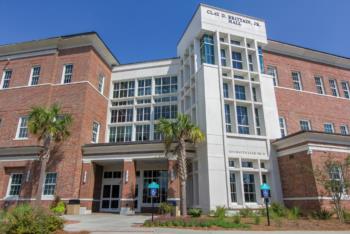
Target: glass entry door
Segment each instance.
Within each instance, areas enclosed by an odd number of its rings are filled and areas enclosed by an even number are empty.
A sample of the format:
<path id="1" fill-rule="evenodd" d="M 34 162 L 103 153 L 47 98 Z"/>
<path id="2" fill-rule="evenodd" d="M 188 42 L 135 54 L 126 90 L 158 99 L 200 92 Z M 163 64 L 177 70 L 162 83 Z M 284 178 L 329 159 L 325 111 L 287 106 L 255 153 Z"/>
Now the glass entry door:
<path id="1" fill-rule="evenodd" d="M 121 181 L 121 172 L 117 171 L 105 171 L 104 174 L 102 182 L 101 201 L 101 205 L 100 209 L 101 211 L 110 212 L 118 212 L 120 209 L 120 201 L 121 185 L 120 187 Z"/>

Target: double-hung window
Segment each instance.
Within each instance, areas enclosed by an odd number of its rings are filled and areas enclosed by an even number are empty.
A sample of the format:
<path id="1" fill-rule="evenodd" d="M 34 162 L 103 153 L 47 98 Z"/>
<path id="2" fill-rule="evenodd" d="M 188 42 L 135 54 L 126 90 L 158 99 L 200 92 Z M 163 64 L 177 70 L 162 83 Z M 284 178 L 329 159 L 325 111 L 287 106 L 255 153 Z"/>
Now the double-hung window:
<path id="1" fill-rule="evenodd" d="M 268 66 L 267 69 L 267 74 L 272 76 L 273 78 L 273 82 L 274 86 L 278 86 L 278 77 L 277 68 L 273 66 Z"/>
<path id="2" fill-rule="evenodd" d="M 245 202 L 250 203 L 248 202 L 254 203 L 256 202 L 256 198 L 255 181 L 254 174 L 249 174 L 243 173 L 243 177 L 244 193 Z"/>
<path id="3" fill-rule="evenodd" d="M 310 131 L 311 129 L 311 125 L 309 120 L 300 120 L 300 129 L 303 131 Z"/>
<path id="4" fill-rule="evenodd" d="M 98 91 L 103 94 L 104 88 L 104 84 L 105 78 L 101 73 L 98 78 Z"/>
<path id="5" fill-rule="evenodd" d="M 72 79 L 73 71 L 73 64 L 66 64 L 65 66 L 64 64 L 63 72 L 62 83 L 64 84 L 71 83 Z"/>
<path id="6" fill-rule="evenodd" d="M 284 117 L 279 117 L 279 122 L 281 134 L 281 137 L 285 137 L 287 134 L 286 122 Z"/>
<path id="7" fill-rule="evenodd" d="M 111 123 L 131 122 L 133 119 L 133 109 L 131 108 L 127 109 L 121 109 L 111 110 Z"/>
<path id="8" fill-rule="evenodd" d="M 317 89 L 317 93 L 321 94 L 325 94 L 325 92 L 323 82 L 322 77 L 317 77 L 319 76 L 315 77 L 314 76 L 316 88 Z"/>
<path id="9" fill-rule="evenodd" d="M 10 82 L 12 75 L 12 70 L 4 70 L 1 84 L 1 88 L 4 89 L 9 88 L 10 84 Z"/>
<path id="10" fill-rule="evenodd" d="M 226 53 L 225 49 L 221 49 L 220 51 L 221 61 L 221 65 L 223 66 L 227 66 L 226 57 Z"/>
<path id="11" fill-rule="evenodd" d="M 233 51 L 232 54 L 232 64 L 233 68 L 238 69 L 243 69 L 242 56 L 240 52 L 237 52 Z"/>
<path id="12" fill-rule="evenodd" d="M 332 93 L 333 96 L 338 97 L 339 95 L 337 84 L 336 80 L 332 79 L 330 79 L 329 82 Z"/>
<path id="13" fill-rule="evenodd" d="M 118 82 L 114 83 L 113 92 L 113 98 L 121 98 L 132 97 L 134 96 L 135 88 L 135 81 L 125 81 L 121 82 Z"/>
<path id="14" fill-rule="evenodd" d="M 344 95 L 345 98 L 350 99 L 350 95 L 349 82 L 347 81 L 342 81 L 341 83 Z"/>
<path id="15" fill-rule="evenodd" d="M 327 133 L 334 133 L 334 128 L 333 123 L 325 123 L 324 126 L 324 132 Z"/>
<path id="16" fill-rule="evenodd" d="M 230 106 L 229 104 L 225 104 L 224 106 L 225 108 L 225 116 L 226 128 L 226 132 L 232 132 L 232 126 L 231 117 L 230 110 Z"/>
<path id="17" fill-rule="evenodd" d="M 150 79 L 147 79 L 143 80 L 138 80 L 138 96 L 140 96 L 151 95 L 152 91 L 152 80 Z"/>
<path id="18" fill-rule="evenodd" d="M 235 172 L 231 171 L 230 172 L 230 188 L 231 202 L 237 202 L 237 196 L 236 185 L 236 181 Z"/>
<path id="19" fill-rule="evenodd" d="M 247 107 L 243 106 L 237 106 L 236 108 L 237 116 L 238 128 L 238 132 L 241 134 L 249 134 L 249 129 L 248 112 Z"/>
<path id="20" fill-rule="evenodd" d="M 242 100 L 246 100 L 245 87 L 246 86 L 239 85 L 235 85 L 235 93 L 236 99 Z"/>
<path id="21" fill-rule="evenodd" d="M 150 140 L 150 125 L 136 125 L 136 141 L 145 141 Z"/>
<path id="22" fill-rule="evenodd" d="M 341 125 L 340 128 L 340 133 L 343 135 L 349 135 L 349 132 L 348 125 Z"/>
<path id="23" fill-rule="evenodd" d="M 43 191 L 43 195 L 46 196 L 51 196 L 55 195 L 56 184 L 57 178 L 57 173 L 51 172 L 50 172 L 46 174 L 44 185 Z"/>
<path id="24" fill-rule="evenodd" d="M 119 142 L 130 142 L 132 139 L 132 126 L 120 126 L 116 127 L 114 126 L 109 128 L 109 141 L 110 143 Z"/>
<path id="25" fill-rule="evenodd" d="M 20 195 L 21 188 L 23 175 L 22 173 L 12 173 L 10 179 L 7 194 L 7 196 L 12 197 L 10 196 L 14 196 L 16 197 Z"/>
<path id="26" fill-rule="evenodd" d="M 19 120 L 16 136 L 16 139 L 27 139 L 28 137 L 28 117 L 20 117 Z"/>
<path id="27" fill-rule="evenodd" d="M 141 108 L 137 108 L 136 119 L 138 121 L 146 121 L 150 120 L 150 116 L 151 108 L 149 107 L 143 107 Z"/>
<path id="28" fill-rule="evenodd" d="M 171 77 L 167 77 L 155 78 L 155 94 L 161 94 L 176 93 L 177 91 L 177 77 L 175 76 Z"/>
<path id="29" fill-rule="evenodd" d="M 92 125 L 92 143 L 98 143 L 99 139 L 100 124 L 98 122 L 94 121 Z"/>
<path id="30" fill-rule="evenodd" d="M 31 71 L 30 80 L 29 85 L 33 86 L 38 84 L 39 83 L 40 75 L 41 68 L 40 66 L 36 66 L 32 68 Z"/>
<path id="31" fill-rule="evenodd" d="M 295 90 L 302 90 L 301 76 L 300 72 L 292 72 L 292 74 L 293 86 Z"/>

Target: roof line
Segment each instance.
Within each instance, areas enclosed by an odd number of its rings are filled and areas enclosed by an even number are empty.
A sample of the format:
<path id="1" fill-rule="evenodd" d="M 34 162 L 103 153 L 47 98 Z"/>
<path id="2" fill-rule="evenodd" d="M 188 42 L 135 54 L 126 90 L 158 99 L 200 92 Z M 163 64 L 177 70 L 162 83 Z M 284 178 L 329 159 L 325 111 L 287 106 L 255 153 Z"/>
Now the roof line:
<path id="1" fill-rule="evenodd" d="M 350 137 L 349 135 L 345 135 L 338 133 L 328 133 L 321 131 L 310 130 L 310 131 L 301 130 L 301 131 L 296 132 L 281 138 L 277 139 L 274 141 L 272 142 L 274 143 L 282 141 L 286 139 L 291 138 L 295 136 L 300 135 L 306 133 L 313 133 L 317 134 L 332 135 L 337 136 Z"/>
<path id="2" fill-rule="evenodd" d="M 181 58 L 177 56 L 175 57 L 171 57 L 167 58 L 157 59 L 146 60 L 133 62 L 121 64 L 118 67 L 120 66 L 129 65 L 130 65 L 142 63 L 155 62 L 159 61 L 163 61 L 170 60 L 178 59 Z"/>
<path id="3" fill-rule="evenodd" d="M 348 57 L 340 55 L 334 54 L 332 53 L 319 50 L 306 47 L 298 45 L 291 43 L 281 41 L 272 39 L 268 39 L 268 41 L 271 41 L 287 45 L 297 47 L 299 48 L 308 50 L 316 52 L 325 54 L 341 58 L 350 60 L 350 57 Z"/>

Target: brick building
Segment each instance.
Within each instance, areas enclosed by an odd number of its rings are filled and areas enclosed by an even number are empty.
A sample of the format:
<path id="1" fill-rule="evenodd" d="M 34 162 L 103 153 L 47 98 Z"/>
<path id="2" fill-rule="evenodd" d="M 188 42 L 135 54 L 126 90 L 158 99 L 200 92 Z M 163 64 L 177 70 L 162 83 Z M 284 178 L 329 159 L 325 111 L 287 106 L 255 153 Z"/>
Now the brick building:
<path id="1" fill-rule="evenodd" d="M 349 140 L 350 109 L 349 103 L 350 59 L 285 43 L 266 39 L 265 21 L 214 7 L 200 4 L 177 46 L 177 57 L 168 59 L 121 65 L 98 35 L 93 32 L 0 46 L 0 68 L 2 72 L 0 87 L 0 205 L 4 206 L 18 202 L 34 200 L 40 167 L 37 157 L 43 146 L 27 130 L 27 116 L 32 106 L 49 106 L 57 102 L 64 112 L 71 113 L 74 119 L 70 137 L 54 153 L 48 165 L 42 198 L 47 205 L 58 195 L 62 200 L 80 199 L 82 212 L 98 211 L 113 212 L 145 212 L 151 205 L 151 199 L 148 195 L 147 186 L 153 180 L 160 184 L 160 192 L 154 201 L 157 205 L 162 202 L 179 203 L 179 184 L 174 156 L 165 156 L 161 136 L 155 129 L 160 118 L 174 119 L 178 113 L 186 113 L 205 133 L 206 141 L 196 146 L 189 145 L 187 149 L 189 175 L 187 183 L 187 202 L 190 207 L 201 207 L 206 212 L 221 204 L 232 209 L 262 207 L 263 201 L 259 194 L 259 185 L 266 182 L 272 185 L 272 199 L 288 206 L 296 205 L 306 210 L 329 206 L 329 200 L 310 171 L 321 164 L 329 157 L 344 159 L 350 151 Z M 348 199 L 344 197 L 344 206 L 349 206 Z"/>

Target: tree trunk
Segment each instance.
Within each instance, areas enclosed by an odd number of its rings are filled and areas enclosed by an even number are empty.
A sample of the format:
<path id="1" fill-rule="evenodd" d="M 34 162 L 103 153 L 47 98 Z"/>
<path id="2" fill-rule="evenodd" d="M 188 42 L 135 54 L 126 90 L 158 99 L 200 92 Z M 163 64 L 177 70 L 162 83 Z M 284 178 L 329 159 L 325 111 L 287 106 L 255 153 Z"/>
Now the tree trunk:
<path id="1" fill-rule="evenodd" d="M 185 139 L 180 139 L 179 142 L 178 162 L 178 167 L 180 182 L 180 192 L 181 208 L 181 212 L 182 216 L 187 216 L 187 209 L 186 190 L 187 171 L 186 158 Z"/>

